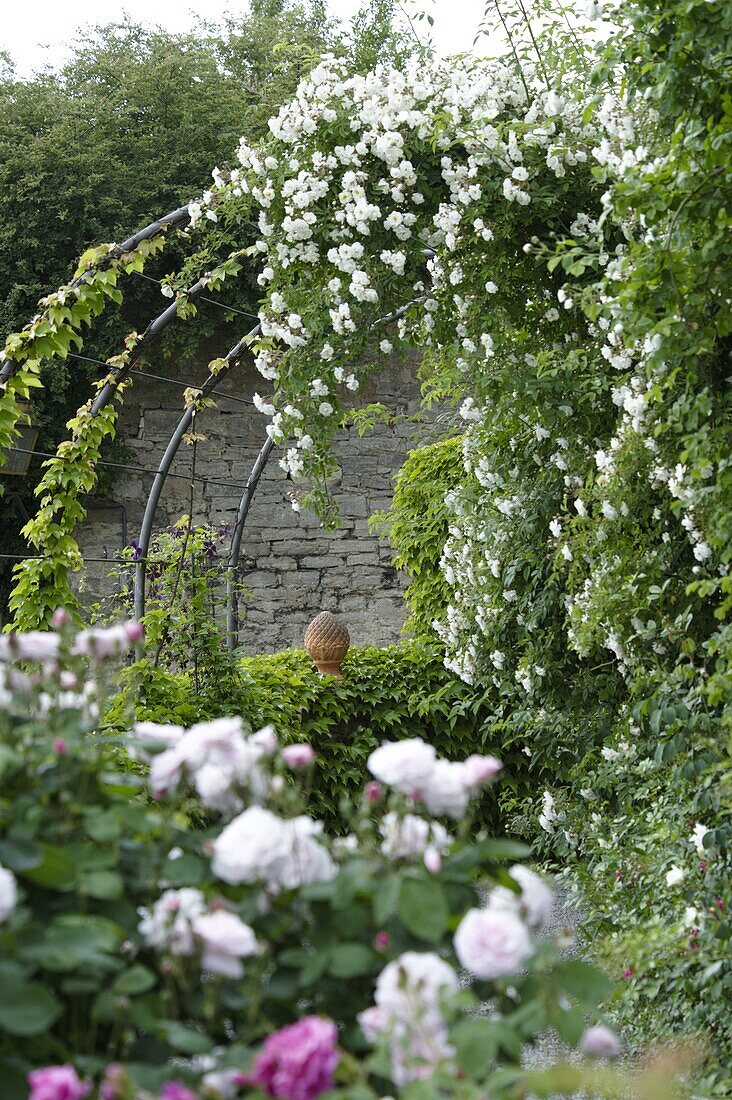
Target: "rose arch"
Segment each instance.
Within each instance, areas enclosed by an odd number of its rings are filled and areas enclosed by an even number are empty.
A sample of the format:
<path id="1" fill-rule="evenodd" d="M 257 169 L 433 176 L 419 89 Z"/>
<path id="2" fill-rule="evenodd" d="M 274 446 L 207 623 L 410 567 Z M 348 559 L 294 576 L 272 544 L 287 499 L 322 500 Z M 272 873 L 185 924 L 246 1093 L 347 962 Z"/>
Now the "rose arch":
<path id="1" fill-rule="evenodd" d="M 325 507 L 325 480 L 333 467 L 328 449 L 344 394 L 357 390 L 367 368 L 356 366 L 375 345 L 382 356 L 409 342 L 451 353 L 458 347 L 457 365 L 493 355 L 495 338 L 489 331 L 469 336 L 476 295 L 445 292 L 463 286 L 472 252 L 494 249 L 505 264 L 507 241 L 519 244 L 515 260 L 528 271 L 535 263 L 520 250 L 530 229 L 558 227 L 572 189 L 560 180 L 559 166 L 586 161 L 586 136 L 554 92 L 527 95 L 525 83 L 508 65 L 458 62 L 430 73 L 382 71 L 351 79 L 335 60 L 325 60 L 271 125 L 272 138 L 262 149 L 241 142 L 238 168 L 225 175 L 214 171 L 214 186 L 198 202 L 171 212 L 116 247 L 103 246 L 87 253 L 73 282 L 40 302 L 41 311 L 24 331 L 7 339 L 0 381 L 0 442 L 8 446 L 19 411 L 16 400 L 38 384 L 39 362 L 82 348 L 81 330 L 109 301 L 120 302 L 122 277 L 142 270 L 147 257 L 162 249 L 171 231 L 203 232 L 209 220 L 235 224 L 258 218 L 260 238 L 245 258 L 237 251 L 218 267 L 186 284 L 185 271 L 174 284 L 175 299 L 140 335 L 132 333 L 93 397 L 70 424 L 71 435 L 47 466 L 38 490 L 40 508 L 24 533 L 41 556 L 19 564 L 12 605 L 22 626 L 46 621 L 56 605 L 73 603 L 67 577 L 81 563 L 72 532 L 84 512 L 78 496 L 92 489 L 101 440 L 114 434 L 117 408 L 141 358 L 162 330 L 195 302 L 204 289 L 214 290 L 244 262 L 258 263 L 263 294 L 259 324 L 215 363 L 200 391 L 191 391 L 153 483 L 140 537 L 142 559 L 136 580 L 136 611 L 144 611 L 145 557 L 165 476 L 201 402 L 252 347 L 260 373 L 275 384 L 272 400 L 255 399 L 269 421 L 266 438 L 238 510 L 228 564 L 235 570 L 249 501 L 273 444 L 284 447 L 281 463 L 293 478 L 308 476 L 310 505 Z M 526 216 L 533 193 L 549 192 L 557 215 Z M 391 339 L 375 330 L 378 322 L 398 314 L 398 334 Z M 490 291 L 480 288 L 481 312 Z"/>
<path id="2" fill-rule="evenodd" d="M 240 502 L 229 555 L 229 636 L 236 636 L 234 578 L 248 506 L 272 447 L 280 447 L 282 468 L 305 487 L 303 502 L 324 515 L 332 508 L 327 483 L 335 468 L 330 445 L 352 395 L 386 357 L 414 346 L 423 351 L 423 375 L 432 397 L 455 397 L 464 426 L 465 486 L 447 501 L 453 515 L 441 565 L 454 596 L 437 626 L 451 668 L 470 681 L 483 648 L 482 673 L 504 673 L 505 653 L 491 638 L 518 626 L 521 639 L 513 674 L 529 694 L 544 675 L 518 584 L 534 568 L 515 553 L 515 533 L 572 508 L 574 527 L 552 520 L 554 551 L 531 580 L 551 597 L 551 616 L 570 617 L 570 642 L 580 656 L 587 648 L 585 625 L 608 566 L 585 554 L 586 580 L 569 597 L 555 578 L 575 568 L 570 544 L 591 488 L 580 471 L 597 439 L 607 435 L 608 407 L 621 413 L 595 488 L 613 480 L 620 456 L 647 433 L 649 409 L 663 372 L 660 336 L 626 346 L 612 286 L 621 279 L 630 225 L 611 215 L 608 189 L 633 159 L 633 123 L 610 95 L 590 112 L 581 80 L 576 75 L 561 96 L 537 73 L 508 62 L 465 59 L 350 76 L 340 61 L 326 57 L 270 123 L 271 137 L 256 148 L 241 140 L 236 169 L 213 172 L 213 186 L 199 200 L 162 218 L 120 245 L 87 252 L 73 282 L 42 301 L 39 315 L 5 344 L 0 405 L 0 447 L 11 445 L 19 398 L 37 384 L 40 361 L 82 347 L 81 329 L 110 301 L 121 300 L 120 283 L 179 230 L 204 239 L 210 223 L 219 222 L 235 240 L 237 227 L 257 225 L 259 238 L 202 275 L 189 264 L 165 285 L 174 300 L 141 334 L 131 333 L 93 398 L 80 409 L 38 486 L 39 510 L 24 532 L 39 556 L 19 564 L 11 606 L 21 628 L 47 622 L 57 604 L 74 605 L 68 575 L 81 564 L 73 532 L 84 512 L 79 496 L 93 488 L 100 444 L 114 433 L 118 406 L 151 342 L 173 318 L 190 316 L 203 289 L 215 291 L 245 263 L 255 265 L 262 292 L 257 325 L 210 367 L 204 386 L 186 392 L 186 404 L 155 477 L 142 526 L 136 582 L 136 611 L 144 612 L 145 559 L 162 487 L 181 441 L 221 378 L 250 352 L 272 395 L 253 398 L 267 422 L 265 441 Z M 622 663 L 624 648 L 608 623 L 603 628 Z"/>

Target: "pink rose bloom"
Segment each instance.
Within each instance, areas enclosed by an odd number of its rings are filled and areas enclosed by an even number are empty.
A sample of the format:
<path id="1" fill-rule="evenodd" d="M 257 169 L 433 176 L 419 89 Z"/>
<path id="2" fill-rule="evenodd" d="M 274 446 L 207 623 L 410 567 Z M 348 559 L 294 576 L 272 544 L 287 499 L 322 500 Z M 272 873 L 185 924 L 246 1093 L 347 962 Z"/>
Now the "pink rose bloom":
<path id="1" fill-rule="evenodd" d="M 127 651 L 134 642 L 139 641 L 141 628 L 139 623 L 123 623 L 104 629 L 89 629 L 78 634 L 71 651 L 76 654 L 88 655 L 95 659 L 99 659 L 120 654 Z"/>
<path id="2" fill-rule="evenodd" d="M 73 1066 L 69 1064 L 40 1068 L 27 1074 L 27 1079 L 30 1089 L 28 1100 L 79 1100 L 88 1095 L 92 1088 L 92 1083 L 80 1080 Z"/>
<path id="3" fill-rule="evenodd" d="M 166 749 L 171 748 L 179 742 L 185 731 L 182 726 L 158 723 L 150 721 L 143 721 L 134 723 L 132 730 L 133 736 L 137 741 L 148 742 L 162 746 Z M 141 746 L 130 746 L 128 752 L 132 759 L 149 762 L 151 758 L 147 749 Z"/>
<path id="4" fill-rule="evenodd" d="M 100 1100 L 119 1100 L 126 1083 L 126 1076 L 121 1065 L 116 1063 L 112 1063 L 107 1066 L 104 1078 L 100 1085 Z"/>
<path id="5" fill-rule="evenodd" d="M 470 909 L 462 920 L 454 936 L 454 946 L 459 961 L 469 971 L 481 979 L 491 979 L 508 974 L 516 973 L 532 952 L 532 946 L 526 926 L 513 912 L 498 909 Z"/>
<path id="6" fill-rule="evenodd" d="M 488 900 L 488 909 L 512 911 L 524 919 L 530 929 L 537 928 L 549 920 L 553 907 L 553 891 L 540 876 L 521 865 L 514 865 L 508 873 L 521 888 L 520 895 L 506 887 L 498 886 L 491 893 Z"/>
<path id="7" fill-rule="evenodd" d="M 429 846 L 425 850 L 423 859 L 425 867 L 431 874 L 439 873 L 442 867 L 442 857 L 439 849 L 433 846 Z"/>
<path id="8" fill-rule="evenodd" d="M 52 661 L 56 659 L 60 650 L 61 640 L 57 634 L 50 632 L 34 631 L 23 633 L 13 633 L 0 636 L 0 660 L 10 661 L 24 659 L 43 661 Z"/>
<path id="9" fill-rule="evenodd" d="M 440 759 L 435 763 L 428 777 L 418 788 L 419 795 L 429 813 L 436 816 L 447 816 L 454 820 L 460 820 L 464 815 L 468 805 L 469 793 L 464 781 L 464 764 Z"/>
<path id="10" fill-rule="evenodd" d="M 491 755 L 481 755 L 473 754 L 466 759 L 463 764 L 463 780 L 466 786 L 471 789 L 478 787 L 490 780 L 502 769 L 503 765 L 497 758 Z"/>
<path id="11" fill-rule="evenodd" d="M 337 1047 L 338 1028 L 331 1020 L 316 1016 L 307 1016 L 290 1026 L 281 1029 L 268 1037 L 260 1054 L 256 1057 L 249 1082 L 263 1089 L 269 1096 L 286 1098 L 286 1100 L 310 1100 L 334 1088 L 334 1073 L 340 1057 Z"/>
<path id="12" fill-rule="evenodd" d="M 580 1049 L 583 1053 L 597 1057 L 609 1058 L 617 1056 L 621 1050 L 621 1045 L 616 1035 L 608 1028 L 602 1024 L 586 1029 L 580 1041 Z"/>
<path id="13" fill-rule="evenodd" d="M 196 1093 L 178 1081 L 171 1081 L 164 1085 L 159 1095 L 159 1100 L 197 1100 Z"/>
<path id="14" fill-rule="evenodd" d="M 231 978 L 240 978 L 244 972 L 240 959 L 257 953 L 258 946 L 254 931 L 235 914 L 223 909 L 219 909 L 193 918 L 192 924 L 193 932 L 203 943 L 202 965 L 204 969 Z"/>
<path id="15" fill-rule="evenodd" d="M 269 724 L 252 734 L 247 738 L 248 742 L 259 750 L 263 756 L 267 756 L 271 755 L 277 750 L 277 737 L 273 726 Z"/>
<path id="16" fill-rule="evenodd" d="M 397 742 L 387 742 L 370 754 L 367 763 L 368 769 L 375 778 L 385 784 L 408 794 L 421 789 L 430 777 L 436 761 L 436 750 L 418 737 Z"/>
<path id="17" fill-rule="evenodd" d="M 300 770 L 312 764 L 316 760 L 316 755 L 310 744 L 306 743 L 300 743 L 287 746 L 282 749 L 281 757 L 286 766 L 293 770 Z"/>
<path id="18" fill-rule="evenodd" d="M 379 802 L 383 795 L 383 790 L 380 784 L 375 781 L 369 781 L 364 788 L 364 796 L 367 802 L 371 804 L 375 804 Z"/>

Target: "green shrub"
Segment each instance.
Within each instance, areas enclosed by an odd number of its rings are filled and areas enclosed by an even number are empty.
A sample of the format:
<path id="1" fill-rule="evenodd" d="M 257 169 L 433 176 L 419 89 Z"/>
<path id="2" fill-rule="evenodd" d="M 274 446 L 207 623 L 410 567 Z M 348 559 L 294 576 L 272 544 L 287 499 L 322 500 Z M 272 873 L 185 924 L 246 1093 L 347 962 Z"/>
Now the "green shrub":
<path id="1" fill-rule="evenodd" d="M 241 716 L 255 729 L 271 722 L 283 744 L 307 739 L 318 753 L 313 806 L 316 813 L 335 824 L 341 800 L 361 788 L 365 757 L 382 742 L 419 736 L 433 744 L 439 753 L 452 758 L 485 751 L 501 756 L 499 739 L 491 732 L 494 725 L 489 696 L 468 686 L 444 668 L 438 649 L 412 640 L 385 649 L 351 648 L 343 665 L 344 680 L 320 676 L 302 649 L 241 659 L 240 674 L 222 703 L 221 692 L 196 692 L 190 672 L 176 675 L 152 668 L 147 660 L 139 662 L 124 673 L 126 688 L 116 702 L 109 717 L 112 724 L 120 724 L 132 699 L 137 719 L 189 725 L 222 714 Z M 518 752 L 502 756 L 508 773 L 505 781 L 514 786 L 525 770 L 525 758 Z M 491 800 L 483 808 L 490 819 L 495 820 L 495 806 Z"/>
<path id="2" fill-rule="evenodd" d="M 462 436 L 457 436 L 417 448 L 410 452 L 397 476 L 391 510 L 373 517 L 372 524 L 380 528 L 388 537 L 395 551 L 393 561 L 395 566 L 406 571 L 412 580 L 405 596 L 412 612 L 406 626 L 417 636 L 434 640 L 433 620 L 443 617 L 450 598 L 450 589 L 438 566 L 447 537 L 449 521 L 445 500 L 446 493 L 460 484 L 464 476 L 462 456 Z"/>

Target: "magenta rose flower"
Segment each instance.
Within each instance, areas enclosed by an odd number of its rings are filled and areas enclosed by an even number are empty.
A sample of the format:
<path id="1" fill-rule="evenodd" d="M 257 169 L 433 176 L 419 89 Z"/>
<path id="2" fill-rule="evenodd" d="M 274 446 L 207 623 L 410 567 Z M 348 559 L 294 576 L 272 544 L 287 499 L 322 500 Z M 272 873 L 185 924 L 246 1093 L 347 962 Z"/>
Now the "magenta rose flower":
<path id="1" fill-rule="evenodd" d="M 159 1095 L 159 1100 L 196 1100 L 196 1093 L 178 1081 L 171 1081 L 164 1085 Z"/>
<path id="2" fill-rule="evenodd" d="M 309 743 L 298 743 L 289 745 L 282 749 L 281 755 L 282 759 L 286 766 L 292 770 L 300 770 L 312 764 L 316 758 L 315 752 Z"/>
<path id="3" fill-rule="evenodd" d="M 40 1068 L 27 1074 L 27 1079 L 30 1089 L 28 1100 L 80 1100 L 91 1091 L 92 1083 L 79 1078 L 73 1066 L 69 1064 Z"/>
<path id="4" fill-rule="evenodd" d="M 334 1087 L 333 1075 L 340 1057 L 337 1047 L 337 1029 L 332 1020 L 316 1016 L 307 1016 L 290 1026 L 282 1028 L 267 1038 L 262 1050 L 255 1060 L 249 1082 L 262 1088 L 269 1096 L 285 1098 L 285 1100 L 311 1100 Z"/>

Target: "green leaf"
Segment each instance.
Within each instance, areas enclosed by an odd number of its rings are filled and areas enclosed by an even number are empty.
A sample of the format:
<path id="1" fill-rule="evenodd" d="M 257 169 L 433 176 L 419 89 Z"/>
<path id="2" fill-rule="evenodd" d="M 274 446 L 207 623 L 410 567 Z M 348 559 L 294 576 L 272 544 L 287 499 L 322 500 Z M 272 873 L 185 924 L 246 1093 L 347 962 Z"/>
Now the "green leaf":
<path id="1" fill-rule="evenodd" d="M 531 853 L 531 848 L 521 842 L 505 838 L 490 838 L 481 842 L 478 846 L 481 855 L 484 860 L 491 860 L 501 861 L 526 859 Z"/>
<path id="2" fill-rule="evenodd" d="M 112 922 L 99 917 L 70 914 L 56 918 L 47 928 L 26 932 L 19 937 L 18 954 L 20 959 L 52 971 L 69 971 L 79 968 L 99 968 L 106 972 L 119 968 L 118 960 L 111 954 L 117 950 L 122 938 L 121 930 Z"/>
<path id="3" fill-rule="evenodd" d="M 330 949 L 325 949 L 310 957 L 301 970 L 298 981 L 299 988 L 303 988 L 317 981 L 327 970 L 330 958 Z"/>
<path id="4" fill-rule="evenodd" d="M 331 952 L 329 971 L 333 976 L 345 979 L 360 976 L 371 972 L 374 967 L 375 955 L 371 949 L 358 943 L 345 943 L 334 946 Z"/>
<path id="5" fill-rule="evenodd" d="M 152 988 L 157 982 L 157 976 L 150 970 L 141 964 L 137 964 L 118 975 L 111 988 L 115 993 L 133 996 L 146 992 Z"/>
<path id="6" fill-rule="evenodd" d="M 185 853 L 175 860 L 166 860 L 163 871 L 163 876 L 172 887 L 193 886 L 198 886 L 204 881 L 207 875 L 207 863 L 193 853 Z"/>
<path id="7" fill-rule="evenodd" d="M 85 823 L 87 835 L 93 840 L 101 843 L 113 841 L 119 838 L 122 832 L 122 825 L 117 814 L 113 811 L 102 812 L 94 811 L 87 814 Z"/>
<path id="8" fill-rule="evenodd" d="M 181 1053 L 191 1055 L 207 1053 L 212 1049 L 213 1043 L 207 1034 L 187 1027 L 177 1021 L 170 1021 L 164 1020 L 159 1022 L 159 1026 L 165 1038 L 171 1047 Z"/>
<path id="9" fill-rule="evenodd" d="M 451 1032 L 451 1041 L 455 1047 L 457 1065 L 473 1077 L 480 1079 L 485 1075 L 497 1053 L 497 1042 L 491 1022 L 483 1019 L 462 1020 Z"/>
<path id="10" fill-rule="evenodd" d="M 5 985 L 0 1000 L 0 1029 L 16 1036 L 32 1036 L 44 1033 L 58 1020 L 62 1013 L 62 1007 L 50 991 L 38 983 L 31 983 L 20 985 Z"/>
<path id="11" fill-rule="evenodd" d="M 386 876 L 377 889 L 373 899 L 373 909 L 374 919 L 377 925 L 384 925 L 397 908 L 401 880 L 399 875 L 395 873 Z"/>
<path id="12" fill-rule="evenodd" d="M 398 901 L 398 914 L 405 927 L 417 937 L 432 942 L 438 941 L 446 930 L 449 918 L 449 910 L 444 892 L 439 882 L 435 879 L 417 878 L 409 878 L 402 880 Z"/>
<path id="13" fill-rule="evenodd" d="M 554 976 L 559 987 L 574 997 L 583 1004 L 593 1005 L 606 999 L 613 992 L 614 984 L 604 973 L 594 966 L 581 960 L 569 960 L 557 964 L 554 969 Z"/>
<path id="14" fill-rule="evenodd" d="M 79 876 L 78 888 L 80 893 L 101 900 L 116 900 L 123 896 L 124 884 L 122 877 L 115 872 L 107 871 L 93 871 Z"/>
<path id="15" fill-rule="evenodd" d="M 46 844 L 40 844 L 41 860 L 38 865 L 24 869 L 22 875 L 37 885 L 61 891 L 68 891 L 73 887 L 76 875 L 76 867 L 72 858 L 62 849 Z"/>
<path id="16" fill-rule="evenodd" d="M 0 841 L 0 863 L 13 871 L 21 872 L 38 867 L 42 859 L 42 851 L 36 843 L 28 839 L 20 837 L 18 838 L 10 838 Z"/>
<path id="17" fill-rule="evenodd" d="M 577 1046 L 582 1035 L 585 1029 L 585 1016 L 583 1008 L 576 1008 L 561 1012 L 555 1022 L 557 1030 L 562 1038 L 571 1046 Z"/>

